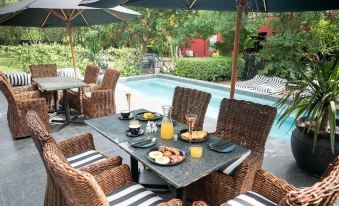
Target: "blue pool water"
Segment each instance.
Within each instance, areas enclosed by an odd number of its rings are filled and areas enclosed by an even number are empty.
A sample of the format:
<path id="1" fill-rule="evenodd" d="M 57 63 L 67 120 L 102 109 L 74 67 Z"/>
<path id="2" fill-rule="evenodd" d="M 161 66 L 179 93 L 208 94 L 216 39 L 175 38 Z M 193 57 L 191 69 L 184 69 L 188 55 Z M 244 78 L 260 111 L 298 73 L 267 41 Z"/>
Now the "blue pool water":
<path id="1" fill-rule="evenodd" d="M 221 100 L 229 97 L 229 92 L 219 89 L 214 89 L 189 83 L 185 83 L 177 81 L 161 78 L 150 78 L 152 79 L 129 81 L 131 82 L 125 82 L 122 84 L 143 95 L 160 98 L 170 103 L 171 103 L 173 96 L 174 90 L 176 86 L 180 86 L 188 88 L 192 88 L 211 93 L 212 97 L 208 107 L 207 113 L 206 115 L 213 118 L 217 117 L 220 104 Z M 289 141 L 291 133 L 294 128 L 293 123 L 293 118 L 291 117 L 286 120 L 280 127 L 276 124 L 278 116 L 278 114 L 276 120 L 270 132 L 270 136 L 276 138 Z M 257 97 L 253 97 L 240 94 L 236 94 L 234 98 L 241 100 L 245 100 L 266 105 L 272 106 L 275 102 L 271 100 L 266 99 Z"/>

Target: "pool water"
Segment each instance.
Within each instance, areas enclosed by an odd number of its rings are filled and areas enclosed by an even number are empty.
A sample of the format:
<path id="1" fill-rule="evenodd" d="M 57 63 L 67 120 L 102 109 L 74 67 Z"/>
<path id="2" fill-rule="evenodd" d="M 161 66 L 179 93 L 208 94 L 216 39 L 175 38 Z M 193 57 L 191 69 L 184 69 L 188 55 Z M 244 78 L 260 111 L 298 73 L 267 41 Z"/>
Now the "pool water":
<path id="1" fill-rule="evenodd" d="M 224 98 L 229 98 L 229 92 L 225 90 L 209 88 L 189 83 L 185 83 L 173 80 L 166 79 L 162 78 L 150 78 L 152 79 L 130 81 L 122 83 L 125 86 L 129 88 L 134 91 L 146 96 L 160 98 L 170 103 L 172 102 L 175 87 L 178 86 L 195 89 L 211 93 L 212 97 L 209 104 L 207 111 L 206 116 L 213 118 L 217 117 L 221 100 Z M 270 133 L 270 136 L 276 138 L 289 141 L 292 132 L 294 128 L 294 124 L 293 123 L 294 119 L 290 116 L 280 127 L 277 124 L 277 120 L 279 116 L 278 114 Z M 273 106 L 274 101 L 258 97 L 253 97 L 240 94 L 236 94 L 234 99 L 245 100 L 261 104 Z"/>

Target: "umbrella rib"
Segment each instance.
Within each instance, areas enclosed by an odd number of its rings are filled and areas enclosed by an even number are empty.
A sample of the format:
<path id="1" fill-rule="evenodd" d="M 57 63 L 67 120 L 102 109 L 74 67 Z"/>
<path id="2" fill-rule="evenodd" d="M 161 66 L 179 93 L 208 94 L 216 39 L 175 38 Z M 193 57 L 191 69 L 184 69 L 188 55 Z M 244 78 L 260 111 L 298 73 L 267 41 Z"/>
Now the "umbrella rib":
<path id="1" fill-rule="evenodd" d="M 81 11 L 80 14 L 83 19 L 87 25 L 88 27 L 89 25 L 89 23 L 88 22 L 82 13 Z"/>
<path id="2" fill-rule="evenodd" d="M 82 13 L 84 10 L 83 8 L 82 10 L 77 13 L 73 16 L 72 16 L 70 20 L 72 20 Z"/>
<path id="3" fill-rule="evenodd" d="M 67 21 L 70 21 L 70 17 L 69 19 L 66 14 L 63 10 L 62 8 L 61 11 Z"/>
<path id="4" fill-rule="evenodd" d="M 48 13 L 44 20 L 42 25 L 40 26 L 43 27 L 44 27 L 51 13 L 49 10 Z"/>
<path id="5" fill-rule="evenodd" d="M 121 5 L 122 5 L 126 4 L 129 0 L 125 0 Z"/>
<path id="6" fill-rule="evenodd" d="M 265 12 L 267 13 L 267 9 L 266 0 L 263 0 Z"/>
<path id="7" fill-rule="evenodd" d="M 25 10 L 19 10 L 21 11 L 14 12 L 12 13 L 0 20 L 0 24 L 1 24 L 7 21 L 16 16 L 20 13 L 24 11 Z"/>
<path id="8" fill-rule="evenodd" d="M 102 9 L 113 16 L 118 18 L 119 19 L 123 21 L 127 21 L 118 15 L 113 13 L 107 9 Z"/>
<path id="9" fill-rule="evenodd" d="M 64 21 L 66 21 L 68 20 L 63 17 L 63 16 L 51 9 L 48 9 L 51 13 Z"/>
<path id="10" fill-rule="evenodd" d="M 188 10 L 189 10 L 193 7 L 196 2 L 196 0 L 193 0 L 191 4 L 189 5 Z"/>

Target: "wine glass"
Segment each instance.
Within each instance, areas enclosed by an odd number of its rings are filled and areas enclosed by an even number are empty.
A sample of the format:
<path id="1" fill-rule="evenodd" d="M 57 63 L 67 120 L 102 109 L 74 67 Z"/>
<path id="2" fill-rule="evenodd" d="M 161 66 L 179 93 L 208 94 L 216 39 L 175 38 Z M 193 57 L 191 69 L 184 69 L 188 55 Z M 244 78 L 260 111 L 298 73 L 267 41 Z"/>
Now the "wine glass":
<path id="1" fill-rule="evenodd" d="M 197 115 L 193 113 L 188 113 L 185 115 L 187 126 L 188 124 L 189 136 L 190 136 L 189 139 L 189 143 L 191 143 L 192 139 L 192 133 L 196 120 L 198 116 L 199 115 Z"/>
<path id="2" fill-rule="evenodd" d="M 131 111 L 130 108 L 131 94 L 132 96 L 131 92 L 126 92 L 125 95 L 126 93 L 126 97 L 128 104 L 128 110 Z"/>

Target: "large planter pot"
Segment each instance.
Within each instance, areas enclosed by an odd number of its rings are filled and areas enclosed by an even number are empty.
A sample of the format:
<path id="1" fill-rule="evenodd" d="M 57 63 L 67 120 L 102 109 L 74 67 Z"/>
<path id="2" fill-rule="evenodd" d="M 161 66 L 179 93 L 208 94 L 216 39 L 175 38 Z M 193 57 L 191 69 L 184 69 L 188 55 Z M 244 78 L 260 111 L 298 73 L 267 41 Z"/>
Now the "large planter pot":
<path id="1" fill-rule="evenodd" d="M 299 167 L 307 172 L 317 176 L 322 175 L 328 166 L 339 154 L 339 134 L 336 134 L 336 139 L 335 150 L 334 154 L 332 153 L 330 139 L 330 134 L 319 134 L 315 150 L 313 153 L 313 147 L 314 141 L 313 137 L 314 133 L 312 131 L 308 132 L 305 128 L 297 126 L 292 133 L 291 144 L 292 152 L 297 163 Z M 338 126 L 338 120 L 337 123 Z"/>

